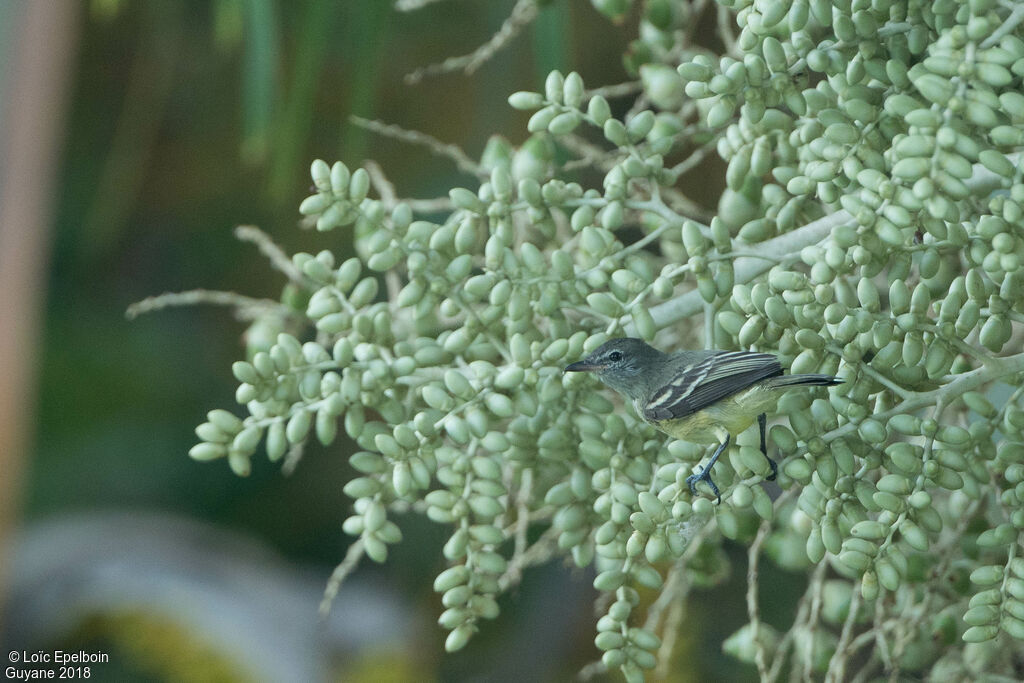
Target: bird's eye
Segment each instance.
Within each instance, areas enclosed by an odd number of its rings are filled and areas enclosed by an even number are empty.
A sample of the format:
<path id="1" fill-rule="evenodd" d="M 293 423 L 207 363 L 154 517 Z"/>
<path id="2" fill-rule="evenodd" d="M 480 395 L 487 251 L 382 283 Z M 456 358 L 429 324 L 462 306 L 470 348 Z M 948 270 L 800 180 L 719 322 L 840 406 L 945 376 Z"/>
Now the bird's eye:
<path id="1" fill-rule="evenodd" d="M 609 360 L 613 362 L 619 362 L 622 358 L 622 353 L 618 351 L 613 351 L 608 356 Z"/>

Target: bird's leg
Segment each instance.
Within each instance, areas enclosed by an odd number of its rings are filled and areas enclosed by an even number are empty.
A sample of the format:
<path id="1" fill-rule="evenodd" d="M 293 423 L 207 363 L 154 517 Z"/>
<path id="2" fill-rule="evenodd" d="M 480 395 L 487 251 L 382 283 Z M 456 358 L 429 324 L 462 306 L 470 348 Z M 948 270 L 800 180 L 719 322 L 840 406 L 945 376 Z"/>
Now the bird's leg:
<path id="1" fill-rule="evenodd" d="M 691 474 L 686 480 L 692 495 L 696 495 L 696 486 L 697 482 L 702 481 L 706 482 L 715 494 L 717 498 L 717 502 L 721 503 L 721 496 L 718 488 L 711 479 L 711 470 L 717 461 L 719 457 L 728 445 L 730 441 L 729 435 L 725 435 L 725 439 L 718 447 L 705 467 L 701 470 L 699 474 Z"/>
<path id="2" fill-rule="evenodd" d="M 771 474 L 766 479 L 773 482 L 777 477 L 778 469 L 776 462 L 768 455 L 766 444 L 766 414 L 762 413 L 757 418 L 760 434 L 760 448 L 762 453 L 769 463 L 771 470 Z"/>

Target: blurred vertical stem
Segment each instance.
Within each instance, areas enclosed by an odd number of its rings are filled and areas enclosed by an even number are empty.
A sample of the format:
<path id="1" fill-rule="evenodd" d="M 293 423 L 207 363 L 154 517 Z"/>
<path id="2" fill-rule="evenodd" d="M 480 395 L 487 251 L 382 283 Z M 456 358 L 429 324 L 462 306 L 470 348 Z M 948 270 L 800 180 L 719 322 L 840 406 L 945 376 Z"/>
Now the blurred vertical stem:
<path id="1" fill-rule="evenodd" d="M 247 163 L 258 164 L 264 161 L 269 147 L 269 133 L 273 116 L 274 104 L 277 100 L 275 73 L 279 60 L 280 27 L 277 22 L 274 0 L 244 0 L 242 6 L 245 30 L 245 47 L 242 79 L 243 85 L 243 128 L 242 157 Z"/>
<path id="2" fill-rule="evenodd" d="M 51 225 L 56 204 L 55 192 L 58 158 L 64 130 L 63 120 L 69 91 L 69 81 L 80 25 L 78 4 L 57 0 L 38 0 L 6 4 L 0 14 L 5 22 L 0 27 L 0 59 L 5 66 L 0 88 L 0 187 L 0 321 L 0 472 L 0 604 L 7 585 L 9 534 L 14 526 L 20 500 L 21 474 L 31 449 L 30 440 L 35 427 L 36 373 L 42 307 L 46 299 L 46 269 L 49 258 Z"/>
<path id="3" fill-rule="evenodd" d="M 375 93 L 386 34 L 386 18 L 392 10 L 390 2 L 354 2 L 346 5 L 344 44 L 347 61 L 346 70 L 349 85 L 347 115 L 343 118 L 342 131 L 338 152 L 339 159 L 353 162 L 366 156 L 367 130 L 350 124 L 348 114 L 371 119 L 375 118 Z"/>
<path id="4" fill-rule="evenodd" d="M 533 23 L 533 41 L 535 60 L 535 81 L 541 84 L 552 70 L 566 71 L 568 62 L 567 56 L 570 52 L 573 35 L 569 14 L 569 2 L 552 2 L 541 5 L 537 19 Z"/>
<path id="5" fill-rule="evenodd" d="M 334 2 L 314 1 L 306 5 L 302 16 L 289 90 L 287 94 L 273 140 L 272 161 L 269 171 L 269 193 L 275 204 L 288 203 L 291 211 L 290 199 L 294 194 L 296 181 L 303 176 L 300 159 L 306 159 L 306 145 L 312 121 L 314 100 L 327 53 L 328 39 L 336 29 L 340 3 Z"/>
<path id="6" fill-rule="evenodd" d="M 179 3 L 144 3 L 140 8 L 142 14 L 136 53 L 108 154 L 103 164 L 93 197 L 83 220 L 83 234 L 91 236 L 80 243 L 82 263 L 91 265 L 99 255 L 110 253 L 110 245 L 119 239 L 135 206 L 143 184 L 172 88 L 177 52 L 181 47 L 182 7 Z"/>

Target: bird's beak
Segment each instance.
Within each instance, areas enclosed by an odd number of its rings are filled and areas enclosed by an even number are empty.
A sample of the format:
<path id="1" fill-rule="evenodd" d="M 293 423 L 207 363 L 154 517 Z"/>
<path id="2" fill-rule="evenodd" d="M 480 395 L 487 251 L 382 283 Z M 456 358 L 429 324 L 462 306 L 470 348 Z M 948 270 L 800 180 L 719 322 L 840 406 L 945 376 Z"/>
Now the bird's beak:
<path id="1" fill-rule="evenodd" d="M 564 368 L 564 372 L 575 372 L 598 371 L 605 369 L 605 366 L 601 364 L 593 362 L 585 358 L 584 360 L 573 363 Z"/>

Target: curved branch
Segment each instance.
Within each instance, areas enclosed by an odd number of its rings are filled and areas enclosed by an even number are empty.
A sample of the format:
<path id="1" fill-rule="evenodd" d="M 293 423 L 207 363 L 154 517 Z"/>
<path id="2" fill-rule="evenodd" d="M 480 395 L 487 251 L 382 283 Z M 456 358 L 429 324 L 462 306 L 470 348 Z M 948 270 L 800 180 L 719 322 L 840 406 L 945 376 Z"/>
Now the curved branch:
<path id="1" fill-rule="evenodd" d="M 797 253 L 803 248 L 820 242 L 828 237 L 832 231 L 844 225 L 853 224 L 856 220 L 845 209 L 837 212 L 779 236 L 757 244 L 757 249 L 764 255 L 760 257 L 740 257 L 734 261 L 734 275 L 736 284 L 745 284 L 769 270 L 773 264 L 768 258 Z M 657 326 L 663 328 L 685 319 L 702 311 L 704 302 L 700 292 L 695 289 L 677 298 L 654 307 L 650 312 Z M 1001 187 L 1007 179 L 976 163 L 973 167 L 973 175 L 964 182 L 976 195 L 984 196 Z M 621 321 L 627 334 L 633 335 L 637 332 L 631 321 L 625 317 Z M 1020 164 L 1024 159 L 1024 152 L 1006 155 L 1015 164 Z"/>

